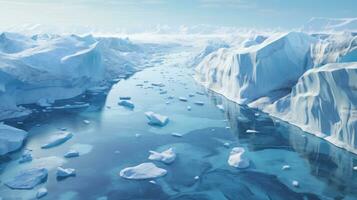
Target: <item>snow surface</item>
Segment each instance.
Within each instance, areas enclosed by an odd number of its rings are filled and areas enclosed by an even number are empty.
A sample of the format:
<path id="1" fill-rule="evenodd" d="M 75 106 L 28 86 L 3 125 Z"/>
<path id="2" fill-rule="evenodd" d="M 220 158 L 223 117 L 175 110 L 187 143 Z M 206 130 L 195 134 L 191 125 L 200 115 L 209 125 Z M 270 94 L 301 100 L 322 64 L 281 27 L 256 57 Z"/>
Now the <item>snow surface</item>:
<path id="1" fill-rule="evenodd" d="M 164 169 L 157 167 L 155 164 L 151 163 L 147 162 L 149 163 L 143 163 L 133 167 L 129 167 L 124 169 L 120 171 L 120 176 L 127 179 L 148 179 L 157 178 L 166 175 L 167 171 Z"/>
<path id="2" fill-rule="evenodd" d="M 10 152 L 18 150 L 22 145 L 24 141 L 27 137 L 28 133 L 26 131 L 0 123 L 0 156 L 3 155 L 4 155 Z"/>

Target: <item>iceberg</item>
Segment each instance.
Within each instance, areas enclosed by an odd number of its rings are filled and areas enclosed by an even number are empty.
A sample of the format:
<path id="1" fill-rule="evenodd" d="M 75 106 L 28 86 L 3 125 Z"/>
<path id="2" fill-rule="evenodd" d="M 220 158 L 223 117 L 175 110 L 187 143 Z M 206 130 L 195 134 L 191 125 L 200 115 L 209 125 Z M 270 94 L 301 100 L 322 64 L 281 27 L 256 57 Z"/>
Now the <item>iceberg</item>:
<path id="1" fill-rule="evenodd" d="M 0 156 L 3 155 L 7 154 L 7 153 L 15 151 L 22 147 L 23 143 L 27 137 L 28 133 L 26 131 L 0 123 Z"/>
<path id="2" fill-rule="evenodd" d="M 171 163 L 176 159 L 176 155 L 172 148 L 170 148 L 162 152 L 150 151 L 149 150 L 150 154 L 148 158 L 150 160 L 156 161 L 160 161 L 166 164 L 170 164 Z"/>
<path id="3" fill-rule="evenodd" d="M 148 163 L 143 163 L 133 167 L 129 167 L 124 169 L 120 171 L 119 175 L 124 178 L 129 179 L 150 179 L 157 178 L 163 176 L 167 174 L 167 172 L 165 169 L 159 168 L 154 164 L 153 163 L 147 162 Z"/>
<path id="4" fill-rule="evenodd" d="M 245 154 L 245 150 L 243 148 L 239 147 L 236 147 L 232 149 L 229 156 L 228 163 L 231 166 L 236 168 L 240 168 L 240 169 L 249 167 L 250 163 L 249 159 L 246 158 L 244 152 Z"/>
<path id="5" fill-rule="evenodd" d="M 135 109 L 133 108 L 135 107 L 133 102 L 129 100 L 122 100 L 118 102 L 118 105 L 131 109 Z"/>
<path id="6" fill-rule="evenodd" d="M 21 172 L 11 180 L 6 182 L 5 183 L 6 186 L 12 189 L 25 189 L 27 190 L 32 189 L 38 185 L 46 181 L 47 179 L 48 173 L 47 169 L 43 168 L 36 168 L 27 170 Z"/>
<path id="7" fill-rule="evenodd" d="M 304 33 L 298 32 L 289 32 L 291 33 L 273 35 L 260 44 L 248 48 L 228 49 L 221 49 L 207 56 L 196 68 L 196 72 L 195 79 L 206 87 L 227 97 L 227 98 L 242 104 L 247 104 L 260 98 L 269 95 L 270 98 L 275 99 L 285 95 L 289 92 L 289 88 L 293 86 L 299 78 L 307 69 L 312 67 L 312 60 L 310 56 L 311 45 L 315 43 L 316 39 Z"/>
<path id="8" fill-rule="evenodd" d="M 70 132 L 64 131 L 57 133 L 51 137 L 47 143 L 41 146 L 41 148 L 45 149 L 54 147 L 64 143 L 68 140 L 72 138 L 73 136 L 74 135 Z"/>
<path id="9" fill-rule="evenodd" d="M 149 111 L 150 112 L 145 112 L 145 114 L 148 120 L 149 120 L 149 124 L 152 125 L 160 126 L 164 126 L 168 123 L 169 119 L 167 116 L 162 115 Z"/>

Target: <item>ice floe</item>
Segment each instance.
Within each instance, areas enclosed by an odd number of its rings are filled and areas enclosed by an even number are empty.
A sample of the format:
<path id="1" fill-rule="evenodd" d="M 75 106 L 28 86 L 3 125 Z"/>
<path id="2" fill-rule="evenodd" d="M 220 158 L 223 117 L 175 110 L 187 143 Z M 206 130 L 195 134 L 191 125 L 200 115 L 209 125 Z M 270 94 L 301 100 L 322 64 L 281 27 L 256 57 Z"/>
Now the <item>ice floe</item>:
<path id="1" fill-rule="evenodd" d="M 36 186 L 46 181 L 47 179 L 48 174 L 48 170 L 44 168 L 33 168 L 35 169 L 30 169 L 22 171 L 11 180 L 5 182 L 5 185 L 12 189 L 32 189 Z"/>
<path id="2" fill-rule="evenodd" d="M 149 124 L 152 125 L 160 126 L 164 126 L 168 123 L 169 119 L 167 116 L 162 115 L 149 111 L 150 112 L 145 112 L 145 114 L 148 120 L 149 120 Z"/>
<path id="3" fill-rule="evenodd" d="M 44 149 L 45 149 L 54 147 L 64 143 L 73 137 L 73 134 L 70 132 L 63 131 L 63 132 L 56 133 L 56 134 L 50 137 L 49 141 L 45 144 L 40 147 Z"/>
<path id="4" fill-rule="evenodd" d="M 167 171 L 164 169 L 158 167 L 154 164 L 149 162 L 145 163 L 143 163 L 136 166 L 126 168 L 120 171 L 119 175 L 124 178 L 129 179 L 148 179 L 157 178 L 163 176 L 167 174 Z"/>
<path id="5" fill-rule="evenodd" d="M 174 149 L 170 148 L 162 152 L 150 151 L 149 150 L 150 154 L 148 158 L 150 160 L 156 161 L 160 161 L 164 163 L 169 164 L 173 162 L 176 158 L 176 153 L 172 150 Z"/>

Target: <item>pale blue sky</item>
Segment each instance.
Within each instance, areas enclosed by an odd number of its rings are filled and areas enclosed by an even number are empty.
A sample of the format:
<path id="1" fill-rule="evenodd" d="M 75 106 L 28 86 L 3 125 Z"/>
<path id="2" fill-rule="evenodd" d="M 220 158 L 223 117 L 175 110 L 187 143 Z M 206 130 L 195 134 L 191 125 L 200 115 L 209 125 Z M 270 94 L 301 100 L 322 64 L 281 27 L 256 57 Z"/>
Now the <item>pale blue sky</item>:
<path id="1" fill-rule="evenodd" d="M 46 24 L 62 26 L 77 25 L 96 27 L 108 29 L 115 28 L 136 28 L 167 24 L 172 26 L 185 25 L 206 24 L 220 26 L 255 27 L 256 28 L 292 28 L 299 27 L 312 17 L 357 17 L 357 0 L 57 0 L 0 0 L 0 27 L 4 27 L 14 25 L 18 25 L 26 23 L 35 24 Z"/>

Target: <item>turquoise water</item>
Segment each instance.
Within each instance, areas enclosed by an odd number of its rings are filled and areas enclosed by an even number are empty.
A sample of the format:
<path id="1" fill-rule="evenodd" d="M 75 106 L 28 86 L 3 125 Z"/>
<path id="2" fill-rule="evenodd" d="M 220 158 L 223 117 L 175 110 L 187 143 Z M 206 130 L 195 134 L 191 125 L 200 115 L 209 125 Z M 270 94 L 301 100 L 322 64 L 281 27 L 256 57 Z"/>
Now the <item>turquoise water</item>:
<path id="1" fill-rule="evenodd" d="M 357 163 L 357 157 L 326 142 L 285 123 L 271 118 L 265 114 L 231 102 L 221 96 L 205 90 L 192 79 L 193 70 L 175 59 L 187 54 L 175 54 L 155 66 L 137 73 L 126 80 L 122 80 L 113 86 L 108 93 L 87 94 L 71 100 L 57 102 L 58 105 L 71 104 L 75 102 L 90 102 L 90 107 L 79 109 L 56 110 L 49 112 L 40 112 L 32 115 L 21 123 L 10 121 L 6 123 L 29 131 L 30 135 L 23 149 L 0 159 L 1 176 L 0 195 L 3 199 L 33 199 L 37 188 L 45 186 L 49 193 L 44 199 L 97 199 L 103 197 L 110 199 L 232 199 L 357 199 L 357 172 L 352 169 Z M 165 150 L 171 146 L 177 154 L 176 160 L 170 166 L 155 161 L 156 165 L 169 171 L 166 176 L 155 179 L 156 185 L 146 180 L 127 180 L 120 177 L 119 173 L 121 169 L 148 161 L 149 150 Z M 47 181 L 33 190 L 11 190 L 2 183 L 12 177 L 22 170 L 35 167 L 45 167 L 50 170 Z M 251 163 L 249 168 L 242 170 L 231 167 L 226 163 L 231 149 L 238 146 L 245 148 Z M 74 137 L 60 146 L 50 149 L 40 149 L 52 134 L 63 127 L 74 133 Z M 169 116 L 170 121 L 165 127 L 154 127 L 147 124 L 145 111 L 152 111 Z M 77 175 L 60 181 L 56 179 L 56 166 L 77 169 Z M 130 110 L 117 105 L 119 96 L 131 96 L 136 109 Z M 24 149 L 31 149 L 34 159 L 31 163 L 18 164 L 18 160 Z M 68 159 L 62 156 L 72 147 L 80 151 L 81 157 Z M 151 87 L 151 83 L 162 82 L 166 87 Z M 292 180 L 297 180 L 301 185 L 297 188 L 292 186 Z M 256 129 L 259 133 L 247 134 L 246 129 Z M 181 96 L 186 97 L 189 102 L 182 102 L 177 99 Z M 173 131 L 184 135 L 180 138 L 172 136 Z M 282 165 L 291 165 L 291 170 L 282 170 Z M 204 106 L 195 105 L 194 101 L 204 101 Z M 223 104 L 225 111 L 218 109 L 216 104 Z M 89 120 L 91 124 L 85 124 L 82 120 Z M 192 110 L 188 111 L 186 106 L 191 106 Z M 223 144 L 229 142 L 229 148 Z M 203 91 L 204 95 L 195 94 Z M 195 93 L 194 97 L 187 96 Z M 164 90 L 168 93 L 160 94 Z M 172 100 L 167 98 L 173 96 Z"/>

